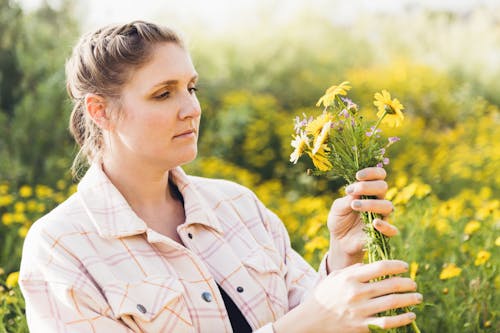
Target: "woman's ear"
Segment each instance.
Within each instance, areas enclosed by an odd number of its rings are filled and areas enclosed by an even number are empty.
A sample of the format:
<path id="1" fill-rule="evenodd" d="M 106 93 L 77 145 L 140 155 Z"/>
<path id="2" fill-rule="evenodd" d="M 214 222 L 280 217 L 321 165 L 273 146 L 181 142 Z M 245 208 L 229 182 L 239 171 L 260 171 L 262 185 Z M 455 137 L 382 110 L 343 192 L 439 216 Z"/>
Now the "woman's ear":
<path id="1" fill-rule="evenodd" d="M 108 103 L 104 97 L 94 94 L 89 93 L 85 97 L 85 105 L 86 111 L 96 125 L 103 130 L 111 130 L 112 128 L 111 118 L 109 115 Z"/>

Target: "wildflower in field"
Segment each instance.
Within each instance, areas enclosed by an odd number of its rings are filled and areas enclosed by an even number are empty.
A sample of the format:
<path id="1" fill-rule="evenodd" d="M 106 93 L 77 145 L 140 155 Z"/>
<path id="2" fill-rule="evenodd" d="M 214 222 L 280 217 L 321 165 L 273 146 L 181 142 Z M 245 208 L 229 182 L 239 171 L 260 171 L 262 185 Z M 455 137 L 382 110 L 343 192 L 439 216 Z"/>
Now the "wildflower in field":
<path id="1" fill-rule="evenodd" d="M 497 237 L 495 241 L 495 245 L 498 246 L 500 246 L 500 237 Z"/>
<path id="2" fill-rule="evenodd" d="M 45 185 L 37 185 L 35 188 L 35 192 L 37 197 L 41 199 L 48 198 L 53 195 L 53 190 L 49 187 Z"/>
<path id="3" fill-rule="evenodd" d="M 0 198 L 0 207 L 2 207 L 9 206 L 14 200 L 13 196 L 11 195 L 1 195 Z"/>
<path id="4" fill-rule="evenodd" d="M 6 195 L 9 191 L 9 185 L 7 184 L 0 184 L 0 195 Z"/>
<path id="5" fill-rule="evenodd" d="M 5 282 L 5 284 L 8 288 L 12 288 L 16 286 L 18 284 L 19 272 L 13 272 L 9 274 Z"/>
<path id="6" fill-rule="evenodd" d="M 481 250 L 477 255 L 477 256 L 474 263 L 477 267 L 478 266 L 485 264 L 488 261 L 491 256 L 491 253 L 487 251 L 483 250 Z"/>
<path id="7" fill-rule="evenodd" d="M 19 201 L 14 204 L 14 211 L 18 213 L 24 213 L 26 209 L 26 204 L 24 203 L 25 202 Z"/>
<path id="8" fill-rule="evenodd" d="M 27 185 L 24 185 L 20 187 L 19 192 L 20 197 L 24 198 L 28 198 L 28 197 L 32 196 L 33 191 L 31 187 Z"/>
<path id="9" fill-rule="evenodd" d="M 410 278 L 413 280 L 415 280 L 419 265 L 417 262 L 411 262 L 410 267 Z"/>
<path id="10" fill-rule="evenodd" d="M 24 225 L 23 226 L 19 228 L 18 233 L 19 236 L 24 239 L 26 236 L 28 232 L 29 228 L 28 226 Z"/>
<path id="11" fill-rule="evenodd" d="M 306 136 L 304 132 L 302 132 L 297 135 L 296 135 L 291 144 L 295 149 L 291 154 L 290 157 L 290 162 L 296 164 L 299 158 L 304 152 L 308 146 L 309 144 L 309 140 L 307 136 Z"/>
<path id="12" fill-rule="evenodd" d="M 480 229 L 481 225 L 482 224 L 478 221 L 474 220 L 467 223 L 464 229 L 464 234 L 469 235 L 471 235 Z"/>
<path id="13" fill-rule="evenodd" d="M 333 104 L 335 100 L 335 97 L 339 95 L 345 96 L 347 93 L 347 91 L 351 89 L 351 86 L 350 86 L 348 81 L 344 81 L 339 85 L 334 85 L 328 88 L 325 93 L 318 101 L 315 106 L 319 106 L 323 104 L 325 108 Z"/>
<path id="14" fill-rule="evenodd" d="M 7 226 L 15 222 L 14 217 L 15 216 L 11 213 L 7 212 L 2 215 L 2 223 Z"/>
<path id="15" fill-rule="evenodd" d="M 441 218 L 442 219 L 438 219 L 435 224 L 435 227 L 438 233 L 441 235 L 448 234 L 452 229 L 447 219 Z"/>
<path id="16" fill-rule="evenodd" d="M 383 89 L 381 93 L 376 93 L 374 96 L 375 99 L 374 104 L 378 109 L 377 116 L 390 126 L 393 127 L 397 127 L 401 124 L 404 119 L 404 115 L 401 111 L 404 107 L 397 98 L 392 99 L 389 92 Z"/>
<path id="17" fill-rule="evenodd" d="M 456 277 L 460 275 L 462 271 L 462 269 L 458 267 L 453 263 L 446 265 L 442 271 L 441 272 L 439 278 L 442 280 L 450 279 Z"/>
<path id="18" fill-rule="evenodd" d="M 5 272 L 3 268 L 1 266 L 0 268 L 0 275 L 3 275 Z"/>

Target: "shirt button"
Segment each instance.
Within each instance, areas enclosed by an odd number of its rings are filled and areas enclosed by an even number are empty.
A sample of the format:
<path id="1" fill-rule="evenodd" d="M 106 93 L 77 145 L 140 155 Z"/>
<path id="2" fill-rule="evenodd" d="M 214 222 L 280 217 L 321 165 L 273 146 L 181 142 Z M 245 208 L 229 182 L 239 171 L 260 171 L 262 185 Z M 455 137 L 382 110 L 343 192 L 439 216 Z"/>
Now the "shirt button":
<path id="1" fill-rule="evenodd" d="M 147 312 L 146 308 L 141 304 L 137 304 L 137 306 L 136 306 L 139 311 L 144 314 Z"/>
<path id="2" fill-rule="evenodd" d="M 188 236 L 191 240 L 193 237 L 194 236 L 190 233 L 188 233 Z"/>
<path id="3" fill-rule="evenodd" d="M 242 293 L 244 290 L 244 288 L 240 286 L 239 286 L 236 288 L 237 292 Z"/>
<path id="4" fill-rule="evenodd" d="M 201 295 L 202 298 L 207 302 L 211 302 L 212 300 L 212 295 L 208 292 L 203 292 Z"/>

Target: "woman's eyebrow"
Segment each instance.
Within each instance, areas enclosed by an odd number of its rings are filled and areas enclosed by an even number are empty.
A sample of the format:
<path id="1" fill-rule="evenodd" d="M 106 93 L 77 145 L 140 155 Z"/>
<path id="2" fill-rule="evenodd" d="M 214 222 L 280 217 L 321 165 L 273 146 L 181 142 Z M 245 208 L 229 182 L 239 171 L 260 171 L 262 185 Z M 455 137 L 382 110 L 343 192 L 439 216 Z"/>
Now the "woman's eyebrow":
<path id="1" fill-rule="evenodd" d="M 179 80 L 175 80 L 176 79 L 172 80 L 168 80 L 160 82 L 156 84 L 152 87 L 153 89 L 162 86 L 174 86 L 178 84 L 179 82 Z M 189 80 L 190 82 L 194 81 L 198 79 L 198 75 L 196 74 Z"/>

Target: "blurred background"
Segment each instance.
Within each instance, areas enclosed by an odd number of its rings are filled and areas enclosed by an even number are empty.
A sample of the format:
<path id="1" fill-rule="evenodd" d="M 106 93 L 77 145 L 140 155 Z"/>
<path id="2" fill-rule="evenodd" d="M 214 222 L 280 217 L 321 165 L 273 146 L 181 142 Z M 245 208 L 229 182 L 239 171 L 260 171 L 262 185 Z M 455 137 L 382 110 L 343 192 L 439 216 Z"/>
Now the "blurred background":
<path id="1" fill-rule="evenodd" d="M 234 180 L 252 189 L 264 203 L 280 216 L 289 230 L 293 246 L 313 265 L 317 265 L 329 242 L 325 221 L 332 200 L 343 194 L 343 182 L 307 176 L 304 171 L 311 166 L 306 159 L 294 166 L 289 163 L 294 117 L 301 114 L 315 115 L 322 111 L 313 106 L 327 87 L 348 80 L 354 86 L 349 95 L 366 113 L 374 112 L 373 93 L 386 88 L 405 105 L 406 122 L 399 129 L 387 129 L 387 133 L 402 138 L 390 153 L 391 162 L 386 167 L 391 188 L 387 196 L 397 205 L 391 220 L 402 232 L 393 242 L 397 257 L 412 263 L 412 275 L 424 296 L 425 304 L 415 309 L 422 332 L 500 332 L 499 320 L 500 172 L 500 1 L 390 1 L 277 0 L 273 1 L 143 1 L 139 7 L 136 1 L 74 1 L 0 0 L 0 260 L 0 332 L 27 332 L 24 314 L 24 302 L 17 286 L 17 275 L 23 240 L 32 223 L 76 190 L 69 169 L 77 150 L 67 130 L 71 106 L 65 92 L 64 64 L 79 36 L 102 25 L 140 19 L 167 25 L 179 30 L 186 39 L 201 78 L 198 95 L 204 111 L 199 143 L 199 158 L 184 169 L 193 174 Z"/>

